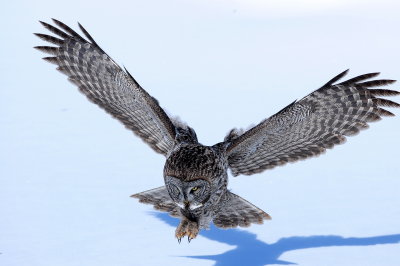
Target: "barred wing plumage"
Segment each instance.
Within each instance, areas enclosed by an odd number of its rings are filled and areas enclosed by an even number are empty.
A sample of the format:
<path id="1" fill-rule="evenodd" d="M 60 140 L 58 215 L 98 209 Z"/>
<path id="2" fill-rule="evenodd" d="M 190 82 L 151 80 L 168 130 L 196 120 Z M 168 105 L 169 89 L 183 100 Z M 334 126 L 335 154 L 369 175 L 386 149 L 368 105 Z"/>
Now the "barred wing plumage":
<path id="1" fill-rule="evenodd" d="M 302 99 L 291 104 L 276 114 L 265 120 L 256 126 L 243 133 L 235 129 L 230 132 L 225 140 L 229 145 L 227 149 L 228 163 L 233 175 L 236 176 L 240 174 L 249 175 L 260 172 L 277 166 L 318 155 L 337 144 L 341 144 L 346 140 L 345 136 L 351 136 L 368 127 L 368 122 L 379 120 L 383 116 L 394 116 L 394 114 L 381 107 L 400 107 L 398 103 L 378 97 L 383 96 L 392 96 L 400 94 L 398 91 L 382 89 L 369 89 L 374 87 L 383 86 L 394 82 L 394 80 L 379 80 L 365 81 L 378 75 L 380 73 L 372 73 L 359 76 L 338 84 L 334 84 L 349 71 L 346 70 L 335 77 L 322 87 Z"/>
<path id="2" fill-rule="evenodd" d="M 270 220 L 272 218 L 262 210 L 252 204 L 239 196 L 229 191 L 227 191 L 221 198 L 215 217 L 213 218 L 213 222 L 217 227 L 224 228 L 246 227 L 250 226 L 252 223 L 261 224 L 266 220 Z"/>
<path id="3" fill-rule="evenodd" d="M 131 197 L 139 199 L 139 202 L 147 204 L 152 204 L 155 209 L 160 211 L 167 212 L 172 216 L 175 217 L 179 217 L 179 207 L 174 203 L 169 195 L 167 190 L 165 186 L 164 186 L 149 190 L 139 193 L 132 195 L 131 196 Z"/>
<path id="4" fill-rule="evenodd" d="M 42 58 L 45 60 L 58 66 L 57 70 L 68 76 L 68 79 L 78 86 L 81 92 L 87 96 L 90 100 L 105 110 L 131 130 L 154 149 L 157 152 L 166 155 L 173 147 L 176 133 L 174 121 L 171 120 L 159 105 L 157 100 L 148 94 L 135 80 L 128 72 L 121 69 L 97 44 L 84 28 L 79 24 L 80 28 L 88 40 L 86 40 L 73 30 L 63 23 L 57 20 L 53 19 L 54 22 L 59 28 L 43 22 L 39 22 L 57 37 L 36 33 L 37 36 L 43 40 L 55 45 L 56 46 L 38 46 L 34 48 L 53 56 Z"/>

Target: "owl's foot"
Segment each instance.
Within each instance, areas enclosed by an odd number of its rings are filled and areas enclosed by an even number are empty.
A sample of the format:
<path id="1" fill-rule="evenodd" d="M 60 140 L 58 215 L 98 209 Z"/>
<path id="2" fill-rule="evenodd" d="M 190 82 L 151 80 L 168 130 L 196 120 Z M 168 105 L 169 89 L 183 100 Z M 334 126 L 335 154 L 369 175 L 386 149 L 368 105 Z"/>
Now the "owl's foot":
<path id="1" fill-rule="evenodd" d="M 179 244 L 184 236 L 187 236 L 188 238 L 188 242 L 189 242 L 197 236 L 199 232 L 199 227 L 197 222 L 188 220 L 189 219 L 183 218 L 180 223 L 176 230 L 175 235 L 178 240 Z"/>

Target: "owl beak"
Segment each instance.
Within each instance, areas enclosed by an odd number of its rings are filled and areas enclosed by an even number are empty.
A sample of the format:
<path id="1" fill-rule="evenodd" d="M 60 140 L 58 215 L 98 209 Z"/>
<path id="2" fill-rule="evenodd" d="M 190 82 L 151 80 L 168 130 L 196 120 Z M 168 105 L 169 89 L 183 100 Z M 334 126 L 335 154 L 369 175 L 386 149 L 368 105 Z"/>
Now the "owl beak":
<path id="1" fill-rule="evenodd" d="M 188 209 L 190 206 L 190 202 L 187 200 L 186 200 L 183 202 L 184 204 L 185 209 Z"/>
<path id="2" fill-rule="evenodd" d="M 182 202 L 184 203 L 183 204 L 181 203 L 177 203 L 178 206 L 183 209 L 189 210 L 193 210 L 203 206 L 203 204 L 199 203 L 201 204 L 192 204 L 188 201 L 186 200 Z"/>

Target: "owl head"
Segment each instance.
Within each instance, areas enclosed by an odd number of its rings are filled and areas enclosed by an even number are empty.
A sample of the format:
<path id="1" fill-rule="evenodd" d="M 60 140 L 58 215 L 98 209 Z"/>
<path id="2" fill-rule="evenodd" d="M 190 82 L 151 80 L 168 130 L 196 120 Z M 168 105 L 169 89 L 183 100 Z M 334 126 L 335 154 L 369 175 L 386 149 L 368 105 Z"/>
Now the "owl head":
<path id="1" fill-rule="evenodd" d="M 190 210 L 195 210 L 205 205 L 218 187 L 216 185 L 221 177 L 226 171 L 218 158 L 220 158 L 218 151 L 211 147 L 195 144 L 183 145 L 171 153 L 167 159 L 164 169 L 164 179 L 167 190 L 174 203 L 183 209 Z"/>
<path id="2" fill-rule="evenodd" d="M 180 178 L 175 177 L 171 176 L 165 176 L 166 183 L 166 187 L 169 194 L 174 203 L 183 209 L 190 210 L 194 210 L 199 208 L 203 206 L 209 200 L 211 193 L 211 183 L 206 180 L 201 178 L 189 181 L 185 181 Z"/>

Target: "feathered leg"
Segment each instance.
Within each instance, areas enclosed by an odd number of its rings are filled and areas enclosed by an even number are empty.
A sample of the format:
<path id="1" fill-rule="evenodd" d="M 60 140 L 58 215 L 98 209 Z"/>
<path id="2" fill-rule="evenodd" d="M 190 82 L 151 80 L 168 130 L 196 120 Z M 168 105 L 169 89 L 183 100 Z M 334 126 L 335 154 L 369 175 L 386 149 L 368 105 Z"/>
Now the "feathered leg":
<path id="1" fill-rule="evenodd" d="M 183 217 L 181 221 L 176 230 L 175 235 L 178 240 L 179 244 L 184 236 L 187 236 L 189 242 L 197 236 L 199 232 L 199 226 L 197 222 L 196 221 L 192 221 L 188 219 L 185 217 Z"/>

